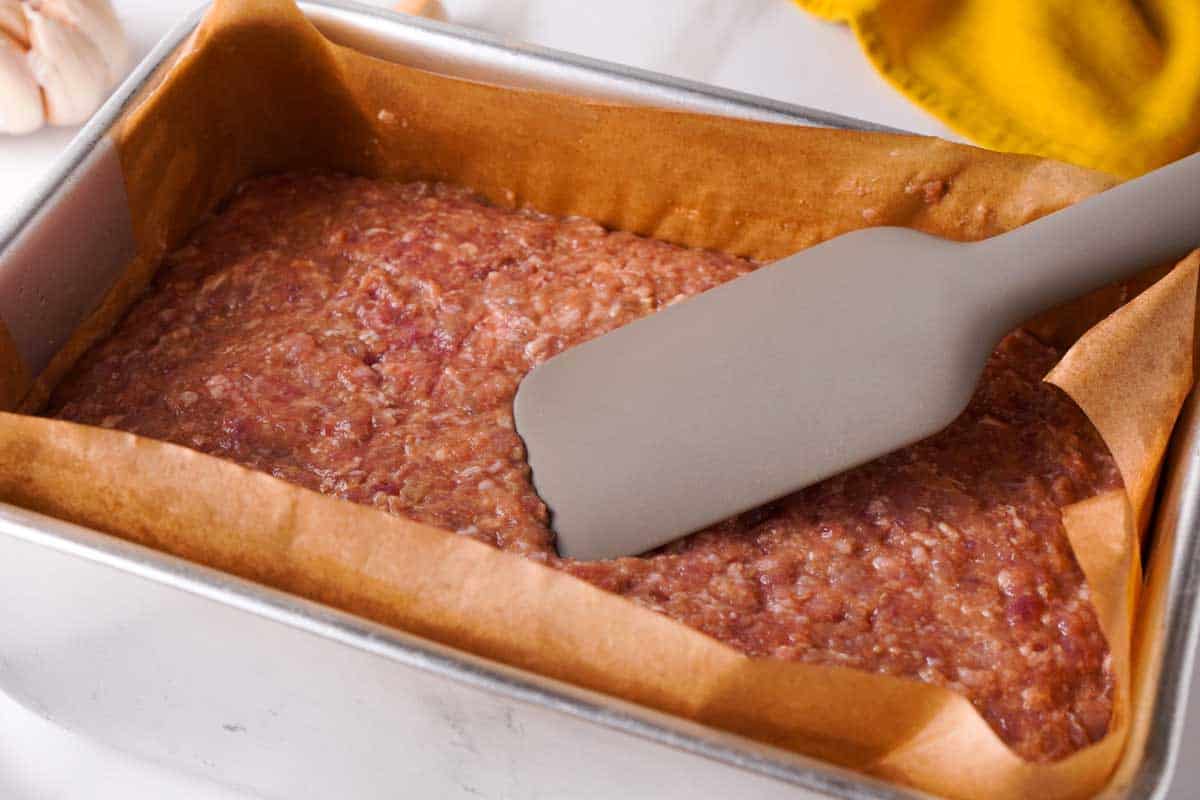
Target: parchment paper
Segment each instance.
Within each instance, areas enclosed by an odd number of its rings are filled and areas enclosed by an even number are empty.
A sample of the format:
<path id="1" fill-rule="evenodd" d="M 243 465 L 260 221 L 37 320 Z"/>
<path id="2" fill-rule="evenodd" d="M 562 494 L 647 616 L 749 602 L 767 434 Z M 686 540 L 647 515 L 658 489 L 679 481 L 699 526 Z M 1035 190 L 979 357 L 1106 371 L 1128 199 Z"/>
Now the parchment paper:
<path id="1" fill-rule="evenodd" d="M 355 612 L 478 654 L 934 792 L 961 798 L 1082 798 L 1101 788 L 1117 763 L 1139 705 L 1132 704 L 1131 645 L 1140 581 L 1139 536 L 1167 438 L 1191 380 L 1198 256 L 1048 313 L 1031 324 L 1037 335 L 1072 349 L 1049 376 L 1088 413 L 1116 458 L 1127 487 L 1066 508 L 1063 518 L 1112 651 L 1117 684 L 1112 731 L 1100 742 L 1054 764 L 1030 764 L 1009 751 L 965 699 L 945 689 L 864 672 L 746 657 L 700 633 L 559 572 L 456 535 L 307 491 L 219 459 L 132 435 L 13 413 L 0 413 L 0 497 Z M 966 241 L 1002 232 L 1112 185 L 1104 176 L 1052 162 L 1000 154 L 923 138 L 790 127 L 617 106 L 460 81 L 375 60 L 327 43 L 287 0 L 219 0 L 168 76 L 116 133 L 139 249 L 125 276 L 19 403 L 32 413 L 81 352 L 108 330 L 148 282 L 159 260 L 242 178 L 281 169 L 320 165 L 394 180 L 441 179 L 468 185 L 502 206 L 529 204 L 553 214 L 583 214 L 615 228 L 767 261 L 869 223 L 903 225 Z M 4 391 L 15 395 L 20 366 L 0 336 L 0 364 L 13 364 Z"/>

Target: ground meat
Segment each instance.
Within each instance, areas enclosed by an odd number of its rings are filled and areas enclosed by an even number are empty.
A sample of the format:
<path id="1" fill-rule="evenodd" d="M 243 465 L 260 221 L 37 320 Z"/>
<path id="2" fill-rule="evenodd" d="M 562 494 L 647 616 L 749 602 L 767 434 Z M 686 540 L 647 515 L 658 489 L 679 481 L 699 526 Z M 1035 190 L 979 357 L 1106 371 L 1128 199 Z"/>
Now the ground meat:
<path id="1" fill-rule="evenodd" d="M 559 559 L 513 425 L 511 404 L 519 380 L 533 365 L 571 346 L 751 270 L 752 262 L 607 231 L 592 222 L 490 207 L 462 189 L 441 185 L 391 183 L 326 174 L 293 174 L 249 181 L 165 263 L 152 287 L 109 339 L 89 351 L 53 398 L 50 413 L 65 419 L 119 428 L 219 455 L 306 487 L 437 525 L 540 561 L 688 624 L 751 655 L 854 668 L 917 679 L 964 693 L 1013 750 L 1030 760 L 1055 760 L 1099 739 L 1107 730 L 1113 703 L 1109 653 L 1062 526 L 1061 507 L 1121 484 L 1113 460 L 1087 419 L 1063 394 L 1039 380 L 1059 355 L 1024 332 L 1011 335 L 996 349 L 969 409 L 944 433 L 644 556 L 588 564 Z"/>

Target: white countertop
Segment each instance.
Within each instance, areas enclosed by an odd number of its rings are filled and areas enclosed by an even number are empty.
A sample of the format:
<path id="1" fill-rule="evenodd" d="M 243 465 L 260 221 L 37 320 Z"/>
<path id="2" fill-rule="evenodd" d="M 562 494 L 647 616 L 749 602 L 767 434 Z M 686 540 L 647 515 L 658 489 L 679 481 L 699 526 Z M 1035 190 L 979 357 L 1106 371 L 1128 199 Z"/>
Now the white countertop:
<path id="1" fill-rule="evenodd" d="M 869 67 L 845 29 L 821 23 L 799 12 L 788 0 L 606 0 L 442 0 L 452 21 L 523 40 L 883 123 L 911 131 L 955 138 L 940 124 L 891 90 Z M 66 732 L 0 694 L 0 797 L 6 800 L 188 798 L 199 800 L 231 800 L 245 795 L 116 752 L 103 745 Z M 0 136 L 0 220 L 11 212 L 76 132 L 57 128 L 19 139 Z M 139 58 L 184 14 L 199 4 L 199 0 L 114 0 Z M 1178 773 L 1169 798 L 1180 800 L 1200 795 L 1200 762 L 1189 758 L 1200 750 L 1200 698 L 1192 697 Z M 0 616 L 20 610 L 4 609 Z"/>

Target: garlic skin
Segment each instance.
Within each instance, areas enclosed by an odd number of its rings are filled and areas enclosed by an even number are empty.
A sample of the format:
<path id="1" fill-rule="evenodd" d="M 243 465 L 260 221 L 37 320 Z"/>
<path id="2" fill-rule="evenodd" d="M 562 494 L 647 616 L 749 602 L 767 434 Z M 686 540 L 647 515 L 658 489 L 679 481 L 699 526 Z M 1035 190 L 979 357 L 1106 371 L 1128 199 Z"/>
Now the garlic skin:
<path id="1" fill-rule="evenodd" d="M 128 44 L 109 0 L 0 0 L 0 133 L 25 133 L 44 124 L 71 125 L 84 122 L 104 100 L 112 86 L 122 77 L 130 59 Z"/>
<path id="2" fill-rule="evenodd" d="M 17 44 L 27 49 L 28 45 L 28 31 L 21 5 L 18 0 L 0 0 L 0 34 L 5 34 Z"/>
<path id="3" fill-rule="evenodd" d="M 30 69 L 23 50 L 8 37 L 0 33 L 0 133 L 11 133 L 18 134 L 31 132 L 43 126 L 45 119 L 41 91 Z"/>
<path id="4" fill-rule="evenodd" d="M 51 124 L 68 125 L 83 122 L 99 105 L 105 96 L 109 83 L 109 68 L 97 44 L 77 28 L 49 15 L 27 8 L 30 30 L 31 49 L 28 54 L 28 60 L 34 76 L 44 93 L 47 119 Z"/>
<path id="5" fill-rule="evenodd" d="M 108 0 L 25 0 L 26 7 L 36 13 L 55 20 L 68 27 L 77 30 L 94 43 L 106 65 L 108 81 L 115 84 L 123 75 L 128 65 L 130 54 L 127 41 L 113 8 Z"/>

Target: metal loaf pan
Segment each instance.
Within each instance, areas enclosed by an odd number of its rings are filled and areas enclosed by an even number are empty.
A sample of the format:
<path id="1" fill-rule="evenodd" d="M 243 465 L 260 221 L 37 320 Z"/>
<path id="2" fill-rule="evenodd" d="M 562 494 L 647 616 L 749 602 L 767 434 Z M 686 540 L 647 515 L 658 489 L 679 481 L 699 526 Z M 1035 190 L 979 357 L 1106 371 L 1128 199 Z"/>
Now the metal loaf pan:
<path id="1" fill-rule="evenodd" d="M 268 797 L 700 798 L 916 798 L 917 793 L 663 714 L 504 666 L 77 526 L 0 503 L 0 690 L 62 726 L 139 755 Z M 131 253 L 132 237 L 119 168 L 106 134 L 160 73 L 200 18 L 197 11 L 166 37 L 77 138 L 46 182 L 0 235 L 0 311 L 27 362 L 38 370 L 103 293 Z M 373 55 L 452 75 L 606 99 L 767 120 L 850 128 L 881 129 L 868 123 L 535 47 L 506 43 L 484 34 L 340 2 L 303 2 L 304 13 L 330 38 Z M 1105 792 L 1108 797 L 1148 797 L 1164 792 L 1181 729 L 1197 616 L 1197 487 L 1200 480 L 1200 426 L 1189 405 L 1174 444 L 1155 533 L 1153 570 L 1169 570 L 1149 624 L 1155 709 L 1147 736 L 1129 755 L 1131 768 Z"/>

